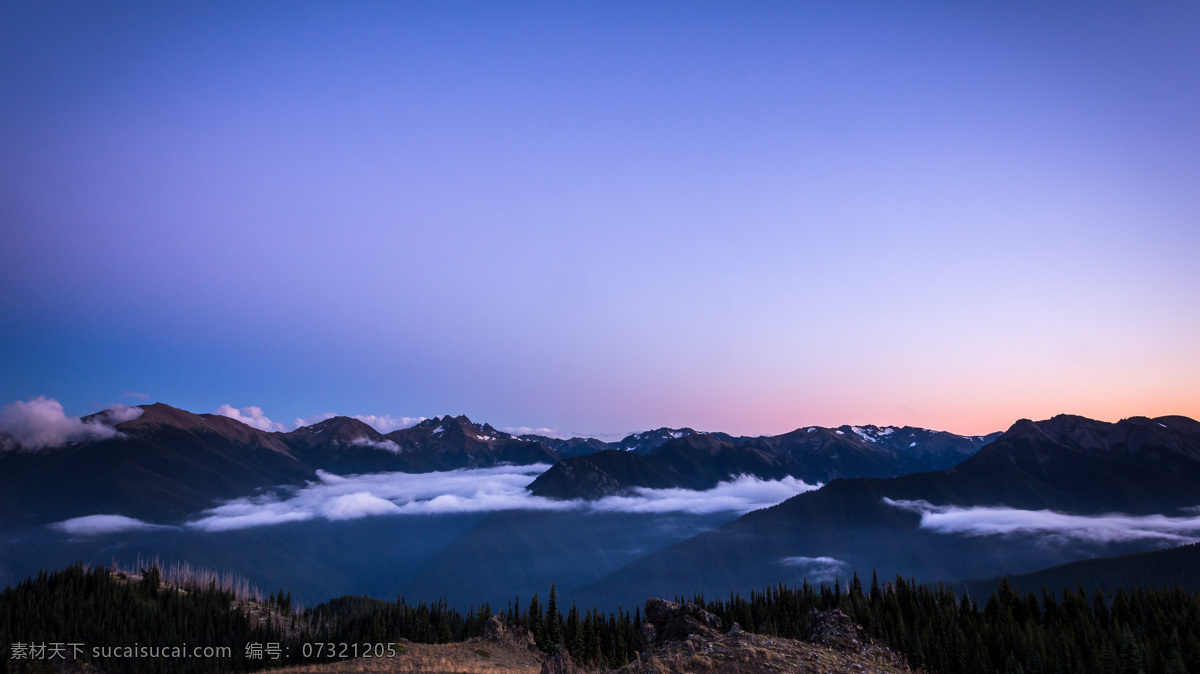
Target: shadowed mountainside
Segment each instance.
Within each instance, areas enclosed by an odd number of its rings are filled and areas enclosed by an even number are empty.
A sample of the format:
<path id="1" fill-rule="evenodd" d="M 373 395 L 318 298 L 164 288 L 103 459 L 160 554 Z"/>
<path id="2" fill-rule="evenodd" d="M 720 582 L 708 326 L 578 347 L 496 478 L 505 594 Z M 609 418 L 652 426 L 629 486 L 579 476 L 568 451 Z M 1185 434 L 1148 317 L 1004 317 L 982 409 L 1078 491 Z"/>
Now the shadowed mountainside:
<path id="1" fill-rule="evenodd" d="M 665 488 L 707 489 L 739 475 L 752 475 L 766 480 L 791 476 L 812 484 L 825 483 L 840 477 L 888 477 L 948 467 L 968 458 L 997 436 L 966 437 L 914 428 L 844 426 L 836 429 L 809 427 L 776 436 L 736 438 L 723 434 L 688 433 L 669 438 L 645 454 L 611 450 L 563 459 L 528 487 L 534 495 L 560 499 L 595 499 L 637 488 Z"/>
<path id="2" fill-rule="evenodd" d="M 266 432 L 222 415 L 193 413 L 158 403 L 140 406 L 141 417 L 114 425 L 116 437 L 84 441 L 58 449 L 0 451 L 0 523 L 8 526 L 43 523 L 96 514 L 116 514 L 161 524 L 175 523 L 220 501 L 257 494 L 262 490 L 301 485 L 315 478 L 318 470 L 341 475 L 396 471 L 418 473 L 504 465 L 552 464 L 571 453 L 564 461 L 587 460 L 579 472 L 598 476 L 597 483 L 582 491 L 568 480 L 558 488 L 547 487 L 546 493 L 558 498 L 591 498 L 632 486 L 704 488 L 735 475 L 749 474 L 772 480 L 798 471 L 785 468 L 797 462 L 796 443 L 776 438 L 734 438 L 721 434 L 701 434 L 689 429 L 660 429 L 633 434 L 616 444 L 581 438 L 560 441 L 536 436 L 517 437 L 461 416 L 436 417 L 384 435 L 356 418 L 335 417 L 289 432 Z M 911 461 L 873 467 L 889 475 L 920 467 Z M 802 459 L 815 467 L 821 465 L 820 450 Z M 101 423 L 111 418 L 103 411 L 84 420 Z M 817 467 L 803 474 L 828 475 L 837 470 Z M 950 450 L 954 455 L 970 449 L 969 441 Z M 854 475 L 860 464 L 846 463 Z M 820 436 L 837 436 L 823 428 Z"/>
<path id="3" fill-rule="evenodd" d="M 1111 595 L 1120 589 L 1172 587 L 1177 584 L 1194 591 L 1200 591 L 1200 542 L 1167 549 L 1082 560 L 1033 572 L 986 579 L 970 580 L 955 584 L 958 588 L 974 597 L 987 597 L 1000 585 L 1001 578 L 1007 578 L 1014 590 L 1022 593 L 1039 592 L 1043 587 L 1058 593 L 1064 588 L 1078 588 L 1099 589 Z"/>
<path id="4" fill-rule="evenodd" d="M 882 479 L 838 479 L 818 490 L 801 494 L 773 507 L 752 512 L 729 524 L 643 558 L 580 591 L 581 598 L 631 590 L 669 596 L 703 590 L 716 593 L 782 581 L 795 582 L 819 572 L 848 576 L 852 568 L 866 574 L 873 568 L 925 580 L 990 577 L 1003 573 L 1022 573 L 1091 556 L 1142 551 L 1164 545 L 1162 537 L 1089 537 L 1086 531 L 1064 539 L 1018 528 L 1005 535 L 985 535 L 987 531 L 967 529 L 958 533 L 942 533 L 935 526 L 922 526 L 924 514 L 939 507 L 960 509 L 968 519 L 974 506 L 1002 507 L 1036 513 L 1043 510 L 1093 516 L 1109 513 L 1187 515 L 1200 501 L 1200 424 L 1186 417 L 1134 418 L 1111 424 L 1065 415 L 1041 422 L 1022 420 L 968 461 L 947 470 Z"/>

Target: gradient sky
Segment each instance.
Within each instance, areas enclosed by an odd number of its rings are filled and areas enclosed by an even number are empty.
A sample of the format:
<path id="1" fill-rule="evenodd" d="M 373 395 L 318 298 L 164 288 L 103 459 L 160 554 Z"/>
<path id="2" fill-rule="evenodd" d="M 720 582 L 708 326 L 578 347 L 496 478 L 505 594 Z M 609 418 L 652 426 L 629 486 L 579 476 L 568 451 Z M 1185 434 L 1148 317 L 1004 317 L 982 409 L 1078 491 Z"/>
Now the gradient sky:
<path id="1" fill-rule="evenodd" d="M 7 3 L 0 15 L 0 404 L 45 394 L 79 415 L 138 393 L 194 411 L 257 405 L 278 422 L 323 413 L 419 416 L 458 412 L 493 424 L 608 436 L 665 425 L 751 434 L 778 433 L 809 424 L 910 424 L 974 434 L 1007 428 L 1014 420 L 1071 412 L 1102 419 L 1200 413 L 1200 9 L 1196 3 L 547 3 Z"/>

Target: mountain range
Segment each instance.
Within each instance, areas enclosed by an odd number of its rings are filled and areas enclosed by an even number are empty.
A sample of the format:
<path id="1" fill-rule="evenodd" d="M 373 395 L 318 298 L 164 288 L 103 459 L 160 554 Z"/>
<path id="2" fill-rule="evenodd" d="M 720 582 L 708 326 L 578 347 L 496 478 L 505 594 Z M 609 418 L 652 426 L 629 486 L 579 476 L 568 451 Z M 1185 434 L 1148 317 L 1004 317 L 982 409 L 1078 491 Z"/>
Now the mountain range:
<path id="1" fill-rule="evenodd" d="M 1200 423 L 1186 417 L 1130 418 L 1113 424 L 1064 415 L 1041 421 L 1020 420 L 1003 433 L 973 438 L 904 426 L 803 427 L 778 436 L 750 437 L 663 427 L 614 441 L 510 434 L 460 416 L 437 417 L 385 434 L 354 418 L 336 417 L 288 432 L 265 432 L 220 415 L 194 414 L 162 404 L 142 405 L 136 418 L 101 413 L 82 421 L 108 425 L 106 436 L 52 449 L 0 451 L 0 580 L 83 559 L 106 562 L 147 553 L 235 570 L 269 586 L 294 587 L 311 601 L 346 593 L 450 599 L 454 602 L 501 601 L 558 583 L 560 594 L 584 605 L 631 606 L 645 597 L 740 592 L 769 585 L 900 574 L 923 581 L 981 579 L 1024 574 L 1103 555 L 1147 552 L 1200 539 Z M 139 520 L 135 528 L 77 535 L 57 524 L 73 518 L 116 515 Z M 774 489 L 767 508 L 705 504 L 732 489 Z M 450 509 L 425 508 L 446 492 L 385 492 L 398 486 L 440 484 L 448 480 L 467 480 L 466 489 L 444 499 Z M 508 499 L 508 505 L 456 508 L 482 481 L 510 480 L 487 497 Z M 265 517 L 230 529 L 203 525 L 209 518 Z M 730 481 L 744 475 L 777 482 Z M 359 514 L 344 518 L 346 505 Z"/>
<path id="2" fill-rule="evenodd" d="M 1140 551 L 1188 542 L 1200 529 L 1200 423 L 1186 417 L 1132 418 L 1113 424 L 1062 414 L 1046 421 L 1021 420 L 966 461 L 944 470 L 884 478 L 837 478 L 821 489 L 803 493 L 638 560 L 584 589 L 584 598 L 636 588 L 668 597 L 701 591 L 715 593 L 812 576 L 817 570 L 841 575 L 872 570 L 930 581 L 1022 573 L 1101 554 Z"/>
<path id="3" fill-rule="evenodd" d="M 967 457 L 987 440 L 917 429 L 881 430 L 822 429 L 810 435 L 826 439 L 829 446 L 785 440 L 805 430 L 771 438 L 743 438 L 666 428 L 634 434 L 612 444 L 590 438 L 555 439 L 536 435 L 515 436 L 461 416 L 439 416 L 384 435 L 358 419 L 339 416 L 288 432 L 266 432 L 218 414 L 195 414 L 160 403 L 141 405 L 139 417 L 114 424 L 116 436 L 75 443 L 59 449 L 0 451 L 0 524 L 46 523 L 99 513 L 112 513 L 168 525 L 220 502 L 280 487 L 301 486 L 321 472 L 342 475 L 398 471 L 416 473 L 507 465 L 564 464 L 543 482 L 562 482 L 557 491 L 548 486 L 539 491 L 557 498 L 590 498 L 639 486 L 704 488 L 741 474 L 773 480 L 788 474 L 824 480 L 839 476 L 896 475 L 939 461 L 953 463 Z M 606 485 L 601 491 L 560 478 L 576 462 L 590 461 L 605 467 Z M 906 432 L 917 438 L 907 454 L 898 453 L 888 437 Z M 107 411 L 82 419 L 90 424 L 106 422 Z M 623 461 L 636 467 L 626 474 L 619 471 Z"/>
<path id="4" fill-rule="evenodd" d="M 561 499 L 596 499 L 638 487 L 651 489 L 674 487 L 701 490 L 738 475 L 751 475 L 765 479 L 796 478 L 810 484 L 824 483 L 842 477 L 887 477 L 946 468 L 965 460 L 1001 434 L 973 437 L 910 427 L 843 426 L 838 428 L 806 427 L 779 436 L 745 437 L 699 433 L 686 429 L 667 434 L 661 429 L 629 451 L 611 449 L 564 458 L 530 485 L 532 494 Z"/>

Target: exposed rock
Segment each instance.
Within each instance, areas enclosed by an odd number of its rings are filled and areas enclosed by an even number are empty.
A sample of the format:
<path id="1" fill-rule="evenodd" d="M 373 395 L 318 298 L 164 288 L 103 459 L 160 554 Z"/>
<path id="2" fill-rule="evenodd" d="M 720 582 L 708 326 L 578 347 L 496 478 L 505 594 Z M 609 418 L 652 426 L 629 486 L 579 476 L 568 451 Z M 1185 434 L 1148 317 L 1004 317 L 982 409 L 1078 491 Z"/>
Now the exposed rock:
<path id="1" fill-rule="evenodd" d="M 497 640 L 506 633 L 506 628 L 500 617 L 494 615 L 484 624 L 483 631 L 483 635 L 485 639 L 492 640 Z"/>
<path id="2" fill-rule="evenodd" d="M 568 651 L 565 646 L 558 644 L 548 653 L 542 665 L 541 674 L 583 674 L 584 670 L 577 666 L 573 661 Z"/>
<path id="3" fill-rule="evenodd" d="M 735 622 L 725 634 L 720 631 L 721 623 L 717 617 L 697 606 L 653 599 L 646 604 L 638 659 L 618 671 L 622 674 L 665 674 L 679 672 L 705 672 L 749 674 L 775 674 L 779 672 L 880 673 L 896 674 L 910 671 L 902 657 L 869 637 L 863 629 L 839 611 L 814 612 L 810 617 L 812 643 L 748 633 Z"/>
<path id="4" fill-rule="evenodd" d="M 492 616 L 485 624 L 483 630 L 483 638 L 488 641 L 517 645 L 532 650 L 538 650 L 532 633 L 521 627 L 507 627 L 499 616 Z"/>
<path id="5" fill-rule="evenodd" d="M 694 635 L 709 639 L 719 635 L 721 621 L 717 616 L 694 604 L 681 604 L 660 599 L 651 599 L 646 602 L 644 613 L 645 621 L 641 635 L 642 643 L 638 644 L 639 650 L 658 645 L 666 641 L 683 641 Z M 647 624 L 652 630 L 646 629 Z"/>
<path id="6" fill-rule="evenodd" d="M 812 610 L 809 615 L 809 629 L 806 641 L 846 653 L 856 653 L 870 658 L 901 665 L 905 662 L 904 658 L 882 643 L 871 637 L 866 629 L 838 609 L 824 611 Z"/>

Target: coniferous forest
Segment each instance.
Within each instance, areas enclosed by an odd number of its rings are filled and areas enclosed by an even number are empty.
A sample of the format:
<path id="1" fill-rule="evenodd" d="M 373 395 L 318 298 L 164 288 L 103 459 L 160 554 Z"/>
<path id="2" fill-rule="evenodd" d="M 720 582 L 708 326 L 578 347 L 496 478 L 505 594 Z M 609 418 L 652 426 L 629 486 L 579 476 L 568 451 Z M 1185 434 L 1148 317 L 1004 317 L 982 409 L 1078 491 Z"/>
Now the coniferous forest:
<path id="1" fill-rule="evenodd" d="M 422 643 L 448 643 L 480 636 L 494 609 L 486 603 L 463 613 L 442 602 L 409 604 L 403 597 L 394 602 L 348 595 L 306 610 L 294 610 L 284 591 L 253 603 L 215 585 L 175 587 L 162 584 L 157 567 L 145 570 L 140 580 L 100 567 L 89 569 L 77 565 L 52 573 L 42 573 L 0 593 L 0 635 L 7 672 L 49 671 L 49 660 L 30 657 L 28 649 L 42 644 L 84 644 L 80 658 L 119 672 L 195 672 L 248 671 L 301 662 L 329 660 L 328 653 L 317 656 L 313 643 L 393 644 L 402 639 Z M 1181 588 L 1120 590 L 1112 597 L 1080 588 L 1022 594 L 1005 581 L 983 602 L 959 595 L 949 586 L 916 584 L 898 577 L 881 585 L 874 577 L 866 589 L 855 575 L 850 584 L 783 586 L 721 600 L 692 599 L 730 624 L 736 622 L 747 631 L 803 640 L 812 610 L 840 609 L 908 658 L 914 669 L 944 673 L 1049 674 L 1053 673 L 1176 674 L 1200 672 L 1200 593 Z M 620 666 L 634 658 L 641 610 L 611 612 L 560 606 L 553 586 L 544 602 L 537 594 L 523 604 L 518 598 L 497 612 L 508 625 L 528 628 L 543 651 L 563 643 L 576 661 L 595 668 Z M 178 646 L 229 647 L 226 657 L 121 657 L 93 650 L 101 646 Z M 248 644 L 277 644 L 281 658 L 253 657 Z"/>

